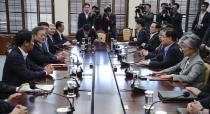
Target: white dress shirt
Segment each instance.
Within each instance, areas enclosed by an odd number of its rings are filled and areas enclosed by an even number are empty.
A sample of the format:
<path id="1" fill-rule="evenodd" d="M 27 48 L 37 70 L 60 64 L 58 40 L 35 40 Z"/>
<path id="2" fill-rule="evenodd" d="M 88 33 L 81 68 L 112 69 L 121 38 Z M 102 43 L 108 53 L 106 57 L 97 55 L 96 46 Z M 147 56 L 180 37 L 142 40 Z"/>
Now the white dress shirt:
<path id="1" fill-rule="evenodd" d="M 28 53 L 27 53 L 24 51 L 19 47 L 18 47 L 20 50 L 23 56 L 24 60 L 26 60 Z"/>

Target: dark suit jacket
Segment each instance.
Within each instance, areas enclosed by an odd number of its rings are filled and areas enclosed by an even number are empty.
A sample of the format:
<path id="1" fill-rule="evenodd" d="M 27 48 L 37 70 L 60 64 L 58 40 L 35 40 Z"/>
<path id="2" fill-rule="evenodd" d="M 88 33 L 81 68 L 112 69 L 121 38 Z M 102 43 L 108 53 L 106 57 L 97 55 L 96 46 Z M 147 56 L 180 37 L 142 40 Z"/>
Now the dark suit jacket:
<path id="1" fill-rule="evenodd" d="M 19 86 L 23 83 L 29 82 L 30 80 L 40 78 L 46 76 L 46 72 L 40 67 L 32 62 L 31 62 L 29 58 L 25 58 L 27 59 L 25 61 L 21 52 L 18 47 L 15 46 L 11 52 L 8 55 L 6 59 L 6 60 L 3 71 L 3 81 L 8 84 L 10 85 Z M 38 54 L 37 56 L 39 56 Z"/>
<path id="2" fill-rule="evenodd" d="M 56 30 L 53 36 L 54 39 L 53 40 L 55 45 L 62 45 L 67 41 L 72 42 L 72 41 L 67 39 L 62 35 L 61 34 L 61 39 L 59 33 L 56 31 L 58 30 Z"/>
<path id="3" fill-rule="evenodd" d="M 137 37 L 137 41 L 131 41 L 130 40 L 129 45 L 134 45 L 139 46 L 143 43 L 147 43 L 148 39 L 148 34 L 145 28 L 143 28 L 138 32 Z"/>
<path id="4" fill-rule="evenodd" d="M 104 17 L 106 16 L 103 16 L 102 21 L 102 28 L 104 32 L 108 33 L 109 31 L 110 35 L 110 38 L 116 38 L 117 34 L 116 29 L 116 15 L 112 13 L 111 14 L 109 18 L 110 20 L 109 21 Z M 110 30 L 108 30 L 108 27 L 110 27 Z"/>
<path id="5" fill-rule="evenodd" d="M 168 20 L 169 16 L 167 15 L 166 14 L 164 18 L 161 11 L 159 14 L 157 14 L 156 22 L 161 23 L 159 24 L 168 23 Z"/>
<path id="6" fill-rule="evenodd" d="M 8 98 L 8 96 L 16 92 L 16 87 L 15 86 L 11 86 L 6 84 L 2 82 L 0 82 L 0 91 L 1 89 L 0 94 L 0 99 L 4 99 Z"/>
<path id="7" fill-rule="evenodd" d="M 86 17 L 86 16 L 84 12 L 83 12 L 79 14 L 78 19 L 78 30 L 82 28 L 84 28 L 82 27 L 86 24 L 90 24 L 91 26 L 91 18 L 89 13 L 87 20 Z"/>
<path id="8" fill-rule="evenodd" d="M 161 44 L 153 51 L 148 53 L 148 55 L 144 58 L 146 59 L 150 59 L 155 57 L 159 55 L 160 54 L 161 56 L 164 48 L 162 44 Z"/>
<path id="9" fill-rule="evenodd" d="M 149 12 L 145 12 L 144 14 L 145 15 L 141 17 L 145 20 L 145 27 L 148 33 L 150 31 L 150 27 L 152 23 L 154 18 L 154 14 L 150 11 Z"/>
<path id="10" fill-rule="evenodd" d="M 80 42 L 81 45 L 82 39 L 83 38 L 85 37 L 83 30 L 83 28 L 82 28 L 78 30 L 76 34 L 76 38 L 78 42 Z M 93 43 L 94 40 L 98 38 L 98 37 L 95 30 L 93 29 L 91 29 L 89 34 L 88 37 L 91 37 L 91 42 Z"/>
<path id="11" fill-rule="evenodd" d="M 55 54 L 59 49 L 59 47 L 63 47 L 63 45 L 59 46 L 61 45 L 56 45 L 53 40 L 54 40 L 54 37 L 52 35 L 52 40 L 48 34 L 47 36 L 47 40 L 49 48 L 49 51 L 53 54 Z"/>
<path id="12" fill-rule="evenodd" d="M 183 57 L 183 56 L 178 45 L 178 44 L 175 43 L 171 45 L 168 50 L 165 56 L 164 55 L 165 51 L 164 53 L 164 49 L 161 50 L 158 54 L 158 55 L 153 58 L 149 59 L 151 60 L 148 66 L 155 68 L 167 68 L 175 65 L 181 61 Z"/>
<path id="13" fill-rule="evenodd" d="M 203 23 L 203 27 L 200 28 L 202 29 L 199 29 L 195 26 L 197 25 L 199 20 L 200 12 L 199 12 L 193 22 L 192 26 L 192 30 L 196 31 L 195 32 L 195 34 L 197 34 L 200 38 L 202 40 L 205 33 L 209 25 L 210 21 L 210 13 L 209 12 L 205 12 L 207 13 L 205 14 L 201 23 L 202 25 Z"/>
<path id="14" fill-rule="evenodd" d="M 0 100 L 0 113 L 3 114 L 8 114 L 12 112 L 12 111 L 15 107 L 15 105 L 10 103 L 3 100 Z"/>
<path id="15" fill-rule="evenodd" d="M 172 13 L 171 14 L 171 15 L 168 19 L 168 23 L 172 24 L 177 32 L 178 39 L 179 38 L 181 38 L 183 34 L 182 23 L 182 14 L 181 14 L 177 12 L 174 17 Z"/>
<path id="16" fill-rule="evenodd" d="M 143 48 L 149 51 L 150 52 L 154 51 L 160 44 L 159 35 L 159 33 L 154 34 L 151 38 L 150 38 L 148 42 Z"/>
<path id="17" fill-rule="evenodd" d="M 164 18 L 163 16 L 160 12 L 157 16 L 156 21 L 162 24 L 163 23 L 168 23 L 172 25 L 173 25 L 173 26 L 177 32 L 178 39 L 179 38 L 181 38 L 183 34 L 182 23 L 182 14 L 181 14 L 177 12 L 173 17 L 173 14 L 172 13 L 170 14 L 171 16 L 166 15 Z"/>
<path id="18" fill-rule="evenodd" d="M 49 52 L 47 50 L 45 46 L 46 45 L 42 45 L 42 46 L 41 48 L 37 41 L 34 41 L 34 45 L 33 49 L 29 52 L 28 56 L 30 59 L 31 60 L 36 64 L 42 67 L 46 64 L 51 63 L 56 63 L 60 61 L 58 60 L 57 60 L 56 56 Z"/>
<path id="19" fill-rule="evenodd" d="M 210 88 L 209 90 L 210 86 L 210 83 L 207 84 L 207 85 L 202 88 L 200 93 L 198 95 L 199 101 L 203 107 L 208 108 L 210 108 Z"/>
<path id="20" fill-rule="evenodd" d="M 208 46 L 209 48 L 210 46 L 210 25 L 209 25 L 207 30 L 206 31 L 204 36 L 203 39 L 202 43 Z"/>

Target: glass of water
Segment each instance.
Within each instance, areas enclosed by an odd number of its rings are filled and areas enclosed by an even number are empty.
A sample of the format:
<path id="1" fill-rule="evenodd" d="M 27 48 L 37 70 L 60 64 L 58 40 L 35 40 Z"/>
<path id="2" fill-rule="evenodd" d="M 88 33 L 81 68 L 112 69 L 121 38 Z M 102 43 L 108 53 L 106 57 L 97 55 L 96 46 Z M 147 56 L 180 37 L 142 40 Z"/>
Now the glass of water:
<path id="1" fill-rule="evenodd" d="M 153 102 L 153 99 L 154 91 L 145 91 L 145 108 L 148 109 L 149 109 Z M 152 107 L 151 106 L 151 108 L 152 108 Z"/>

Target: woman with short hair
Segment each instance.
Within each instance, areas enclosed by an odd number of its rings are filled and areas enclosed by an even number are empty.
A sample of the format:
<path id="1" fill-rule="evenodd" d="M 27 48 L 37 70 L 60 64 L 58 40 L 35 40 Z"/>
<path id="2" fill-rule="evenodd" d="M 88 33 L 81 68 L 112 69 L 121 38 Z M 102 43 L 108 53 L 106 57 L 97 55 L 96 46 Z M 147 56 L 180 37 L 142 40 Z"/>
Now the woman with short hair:
<path id="1" fill-rule="evenodd" d="M 182 37 L 179 42 L 179 44 L 183 53 L 184 57 L 184 58 L 181 62 L 174 66 L 161 71 L 159 72 L 162 73 L 169 73 L 179 70 L 181 71 L 177 74 L 163 75 L 160 77 L 165 78 L 171 78 L 174 80 L 172 81 L 177 81 L 181 82 L 184 86 L 189 86 L 193 87 L 200 88 L 203 86 L 205 74 L 205 68 L 204 63 L 199 54 L 199 50 L 201 43 L 200 38 L 194 34 L 190 34 L 192 35 L 187 35 Z"/>

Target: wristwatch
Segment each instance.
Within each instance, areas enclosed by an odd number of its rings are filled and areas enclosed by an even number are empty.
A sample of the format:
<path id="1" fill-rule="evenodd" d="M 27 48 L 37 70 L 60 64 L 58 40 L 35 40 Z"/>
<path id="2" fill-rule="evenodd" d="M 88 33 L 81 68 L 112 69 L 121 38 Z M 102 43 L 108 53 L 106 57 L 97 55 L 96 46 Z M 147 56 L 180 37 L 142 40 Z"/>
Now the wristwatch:
<path id="1" fill-rule="evenodd" d="M 199 114 L 203 114 L 204 107 L 203 109 L 202 107 L 198 113 Z"/>

